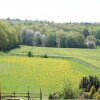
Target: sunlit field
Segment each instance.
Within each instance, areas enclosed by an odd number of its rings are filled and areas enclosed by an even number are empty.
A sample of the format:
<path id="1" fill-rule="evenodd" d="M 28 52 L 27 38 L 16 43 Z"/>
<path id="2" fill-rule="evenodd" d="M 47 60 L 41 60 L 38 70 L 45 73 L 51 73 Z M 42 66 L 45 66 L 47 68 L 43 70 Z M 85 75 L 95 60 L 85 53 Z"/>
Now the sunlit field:
<path id="1" fill-rule="evenodd" d="M 91 75 L 96 75 L 100 77 L 100 73 L 93 70 L 92 69 L 82 65 L 76 62 L 69 60 L 60 59 L 42 58 L 32 58 L 26 57 L 8 56 L 0 56 L 0 78 L 2 86 L 2 91 L 10 92 L 11 91 L 19 91 L 19 92 L 23 91 L 27 91 L 28 84 L 32 92 L 36 92 L 38 93 L 40 88 L 41 88 L 43 93 L 45 94 L 49 94 L 48 93 L 62 90 L 63 85 L 64 81 L 65 80 L 69 79 L 73 87 L 73 88 L 77 88 L 79 84 L 81 77 Z M 57 52 L 61 51 L 60 50 L 59 48 Z M 37 51 L 38 53 L 38 48 Z M 67 49 L 62 49 L 65 50 Z M 21 50 L 20 52 L 22 52 Z M 35 50 L 34 52 L 36 52 Z"/>
<path id="2" fill-rule="evenodd" d="M 72 56 L 78 58 L 79 58 L 94 65 L 98 67 L 100 67 L 100 47 L 97 47 L 97 49 L 86 49 L 72 48 L 52 48 L 40 47 L 26 46 L 21 46 L 21 48 L 18 48 L 10 51 L 9 53 L 16 54 L 27 54 L 28 51 L 32 51 L 34 55 L 35 54 L 40 54 L 40 55 L 44 54 L 51 55 L 66 56 Z"/>

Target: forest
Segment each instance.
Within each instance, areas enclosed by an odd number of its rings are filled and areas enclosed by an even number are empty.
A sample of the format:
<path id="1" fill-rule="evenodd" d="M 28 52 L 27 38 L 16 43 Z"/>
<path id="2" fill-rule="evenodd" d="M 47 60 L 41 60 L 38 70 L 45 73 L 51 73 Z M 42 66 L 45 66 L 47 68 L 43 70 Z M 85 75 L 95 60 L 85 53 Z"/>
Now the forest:
<path id="1" fill-rule="evenodd" d="M 89 48 L 93 49 L 96 48 L 97 45 L 100 45 L 100 23 L 70 23 L 72 22 L 66 23 L 57 23 L 46 21 L 42 21 L 34 20 L 36 21 L 29 20 L 25 19 L 27 20 L 13 19 L 8 18 L 6 19 L 0 19 L 0 50 L 5 51 L 5 50 L 9 50 L 17 47 L 20 45 L 38 46 L 43 47 L 51 47 L 68 48 Z"/>

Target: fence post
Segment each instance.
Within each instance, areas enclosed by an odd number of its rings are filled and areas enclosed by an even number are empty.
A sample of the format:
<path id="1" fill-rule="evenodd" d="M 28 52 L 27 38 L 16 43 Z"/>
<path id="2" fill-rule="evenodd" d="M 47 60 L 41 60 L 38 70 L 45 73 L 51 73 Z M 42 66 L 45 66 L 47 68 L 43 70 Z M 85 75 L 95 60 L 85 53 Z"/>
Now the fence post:
<path id="1" fill-rule="evenodd" d="M 27 95 L 28 93 L 28 100 L 30 99 L 30 92 L 28 91 Z"/>
<path id="2" fill-rule="evenodd" d="M 1 100 L 1 81 L 0 83 L 0 100 Z"/>
<path id="3" fill-rule="evenodd" d="M 28 96 L 28 100 L 30 100 L 30 96 L 29 87 L 28 85 L 28 94 L 27 92 Z"/>
<path id="4" fill-rule="evenodd" d="M 14 99 L 15 97 L 15 90 L 14 92 Z"/>
<path id="5" fill-rule="evenodd" d="M 40 100 L 42 100 L 42 92 L 40 88 Z"/>

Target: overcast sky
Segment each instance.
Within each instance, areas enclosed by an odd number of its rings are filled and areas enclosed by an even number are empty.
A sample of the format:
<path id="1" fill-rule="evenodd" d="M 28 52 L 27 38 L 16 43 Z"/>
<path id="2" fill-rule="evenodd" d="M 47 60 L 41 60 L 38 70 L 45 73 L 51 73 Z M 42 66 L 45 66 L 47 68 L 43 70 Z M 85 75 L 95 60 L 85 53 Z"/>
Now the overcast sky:
<path id="1" fill-rule="evenodd" d="M 35 19 L 41 20 L 45 20 L 57 22 L 89 22 L 100 22 L 100 0 L 0 0 L 0 18 L 6 18 L 8 17 L 13 18 L 26 19 L 37 20 Z"/>

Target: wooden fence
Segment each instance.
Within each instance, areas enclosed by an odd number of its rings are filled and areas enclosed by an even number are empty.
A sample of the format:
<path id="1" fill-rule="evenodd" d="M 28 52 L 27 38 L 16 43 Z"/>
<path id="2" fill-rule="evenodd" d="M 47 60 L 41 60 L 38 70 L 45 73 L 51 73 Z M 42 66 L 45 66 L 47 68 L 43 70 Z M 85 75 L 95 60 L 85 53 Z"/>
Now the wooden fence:
<path id="1" fill-rule="evenodd" d="M 40 88 L 40 93 L 38 94 L 31 93 L 30 91 L 20 93 L 13 91 L 15 92 L 7 93 L 2 93 L 0 90 L 0 100 L 3 100 L 1 99 L 6 100 L 8 98 L 14 98 L 12 99 L 17 98 L 23 99 L 24 98 L 26 100 L 34 100 L 35 99 L 42 100 L 42 92 Z"/>

